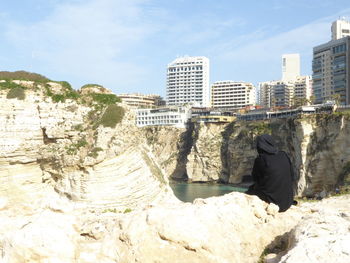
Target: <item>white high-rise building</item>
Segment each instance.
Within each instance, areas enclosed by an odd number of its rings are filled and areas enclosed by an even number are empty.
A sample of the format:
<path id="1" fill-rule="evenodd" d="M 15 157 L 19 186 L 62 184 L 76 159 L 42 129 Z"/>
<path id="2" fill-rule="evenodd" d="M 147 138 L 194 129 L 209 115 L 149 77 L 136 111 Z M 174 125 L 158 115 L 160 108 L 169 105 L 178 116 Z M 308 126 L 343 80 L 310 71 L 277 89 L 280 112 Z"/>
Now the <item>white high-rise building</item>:
<path id="1" fill-rule="evenodd" d="M 254 86 L 252 83 L 229 81 L 218 81 L 213 83 L 211 87 L 211 107 L 216 108 L 235 109 L 242 108 L 248 106 L 254 106 L 256 102 L 256 91 Z"/>
<path id="2" fill-rule="evenodd" d="M 297 76 L 300 76 L 300 58 L 299 54 L 283 54 L 282 57 L 282 81 L 288 81 L 296 79 Z"/>
<path id="3" fill-rule="evenodd" d="M 332 36 L 332 40 L 335 40 L 340 39 L 344 37 L 350 36 L 350 21 L 348 21 L 344 18 L 342 18 L 333 22 L 331 28 Z"/>
<path id="4" fill-rule="evenodd" d="M 312 66 L 313 74 L 313 94 L 315 97 L 315 103 L 323 103 L 329 100 L 337 100 L 341 105 L 350 104 L 350 27 L 350 21 L 338 20 L 332 23 L 332 40 L 326 43 L 313 48 L 313 62 Z"/>
<path id="5" fill-rule="evenodd" d="M 167 105 L 182 105 L 188 103 L 193 103 L 194 105 L 206 107 L 210 106 L 209 91 L 209 59 L 203 56 L 195 57 L 186 56 L 184 57 L 179 57 L 169 64 L 167 68 L 167 86 L 166 97 Z"/>

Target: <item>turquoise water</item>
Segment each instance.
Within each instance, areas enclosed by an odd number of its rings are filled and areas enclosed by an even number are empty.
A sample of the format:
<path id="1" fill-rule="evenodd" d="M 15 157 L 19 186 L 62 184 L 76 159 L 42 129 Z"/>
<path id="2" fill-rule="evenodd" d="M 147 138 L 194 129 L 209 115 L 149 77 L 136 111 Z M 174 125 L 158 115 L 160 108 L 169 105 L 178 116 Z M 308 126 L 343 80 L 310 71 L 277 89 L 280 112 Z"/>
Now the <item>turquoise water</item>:
<path id="1" fill-rule="evenodd" d="M 243 192 L 247 189 L 245 188 L 236 187 L 229 185 L 218 184 L 196 183 L 174 182 L 170 184 L 170 185 L 174 192 L 175 196 L 179 199 L 184 202 L 191 202 L 197 198 L 206 198 L 214 196 L 218 196 L 226 194 L 234 191 Z"/>

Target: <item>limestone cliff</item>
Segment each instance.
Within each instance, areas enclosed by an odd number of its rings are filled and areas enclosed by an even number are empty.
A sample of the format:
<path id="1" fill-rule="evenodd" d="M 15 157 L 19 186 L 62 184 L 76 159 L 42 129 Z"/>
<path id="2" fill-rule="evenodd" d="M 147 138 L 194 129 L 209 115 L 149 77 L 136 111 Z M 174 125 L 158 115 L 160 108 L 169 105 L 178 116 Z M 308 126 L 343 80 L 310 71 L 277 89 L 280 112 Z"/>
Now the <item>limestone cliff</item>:
<path id="1" fill-rule="evenodd" d="M 323 191 L 332 191 L 344 181 L 350 170 L 350 139 L 347 135 L 350 131 L 350 119 L 348 114 L 318 114 L 286 119 L 278 119 L 267 121 L 245 122 L 235 122 L 228 124 L 190 124 L 187 130 L 182 132 L 178 137 L 177 146 L 177 151 L 174 151 L 175 140 L 171 139 L 167 147 L 178 158 L 175 165 L 172 158 L 171 167 L 163 167 L 173 172 L 167 174 L 174 178 L 196 182 L 209 182 L 238 183 L 242 182 L 242 177 L 251 173 L 253 163 L 256 156 L 255 141 L 256 136 L 263 133 L 270 133 L 276 139 L 279 149 L 288 153 L 293 163 L 297 181 L 297 191 L 300 196 L 312 196 Z M 164 139 L 159 138 L 156 130 L 153 135 L 155 144 L 162 144 Z M 164 156 L 170 156 L 165 151 Z M 176 168 L 173 170 L 174 164 Z"/>
<path id="2" fill-rule="evenodd" d="M 9 98 L 8 95 L 11 90 L 5 89 L 0 90 L 0 150 L 0 195 L 12 198 L 25 198 L 38 196 L 49 185 L 57 192 L 75 201 L 87 204 L 92 207 L 111 207 L 119 209 L 133 208 L 139 205 L 143 206 L 172 194 L 167 182 L 167 178 L 146 142 L 144 137 L 134 124 L 134 114 L 126 108 L 123 120 L 114 127 L 99 125 L 108 109 L 108 105 L 92 101 L 82 103 L 82 100 L 89 100 L 98 95 L 87 96 L 87 90 L 81 91 L 84 96 L 78 100 L 69 98 L 61 99 L 70 94 L 61 83 L 49 83 L 45 84 L 17 80 L 17 84 L 24 88 L 25 98 Z M 86 88 L 91 91 L 91 86 Z M 95 87 L 93 92 L 98 92 Z M 100 94 L 106 94 L 105 90 Z"/>

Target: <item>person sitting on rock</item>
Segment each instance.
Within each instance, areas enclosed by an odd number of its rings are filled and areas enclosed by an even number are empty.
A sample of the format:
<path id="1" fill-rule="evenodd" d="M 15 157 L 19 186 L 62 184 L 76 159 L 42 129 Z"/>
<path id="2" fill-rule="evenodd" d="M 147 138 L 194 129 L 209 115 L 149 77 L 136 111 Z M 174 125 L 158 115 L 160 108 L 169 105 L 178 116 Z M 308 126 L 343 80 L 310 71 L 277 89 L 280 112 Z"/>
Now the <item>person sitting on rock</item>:
<path id="1" fill-rule="evenodd" d="M 268 134 L 264 134 L 257 137 L 257 150 L 259 155 L 255 158 L 252 174 L 254 184 L 250 186 L 246 193 L 252 195 L 256 195 L 262 200 L 268 203 L 273 203 L 279 206 L 279 212 L 283 212 L 290 208 L 293 203 L 293 187 L 294 175 L 291 161 L 286 153 L 278 150 L 272 137 Z"/>

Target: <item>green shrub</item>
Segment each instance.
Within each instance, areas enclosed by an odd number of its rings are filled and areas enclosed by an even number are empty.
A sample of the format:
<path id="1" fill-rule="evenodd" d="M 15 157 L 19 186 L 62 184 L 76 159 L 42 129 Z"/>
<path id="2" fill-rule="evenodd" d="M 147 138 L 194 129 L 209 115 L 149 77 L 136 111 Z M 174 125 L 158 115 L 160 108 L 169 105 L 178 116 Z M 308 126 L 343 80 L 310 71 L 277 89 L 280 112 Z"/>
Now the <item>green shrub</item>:
<path id="1" fill-rule="evenodd" d="M 7 99 L 13 99 L 15 98 L 20 100 L 24 100 L 25 98 L 25 90 L 21 87 L 17 87 L 10 89 L 8 93 L 7 94 Z"/>
<path id="2" fill-rule="evenodd" d="M 11 80 L 25 80 L 38 82 L 45 83 L 51 80 L 42 75 L 25 71 L 18 71 L 12 72 L 4 71 L 0 71 L 0 79 Z"/>
<path id="3" fill-rule="evenodd" d="M 75 100 L 79 98 L 80 96 L 80 95 L 77 91 L 73 90 L 69 91 L 65 93 L 65 97 L 68 99 L 73 99 Z"/>
<path id="4" fill-rule="evenodd" d="M 50 88 L 49 84 L 47 84 L 45 85 L 46 95 L 50 97 L 51 97 L 53 102 L 65 102 L 66 99 L 70 99 L 77 100 L 80 96 L 80 94 L 72 88 L 70 84 L 68 82 L 64 81 L 58 81 L 54 83 L 59 83 L 64 89 L 64 93 L 62 94 L 54 94 Z"/>
<path id="5" fill-rule="evenodd" d="M 17 88 L 22 88 L 23 90 L 23 87 L 22 86 L 11 81 L 7 81 L 3 82 L 0 82 L 0 90 L 12 89 Z"/>
<path id="6" fill-rule="evenodd" d="M 86 140 L 84 139 L 79 140 L 76 144 L 75 144 L 77 148 L 83 147 L 87 145 L 88 144 Z"/>
<path id="7" fill-rule="evenodd" d="M 99 147 L 94 147 L 88 155 L 89 156 L 95 158 L 97 158 L 98 154 L 98 152 L 103 151 L 103 149 Z"/>
<path id="8" fill-rule="evenodd" d="M 63 88 L 64 86 L 65 90 L 69 91 L 73 90 L 73 89 L 70 84 L 71 83 L 69 83 L 66 81 L 55 81 L 53 82 L 60 84 Z"/>
<path id="9" fill-rule="evenodd" d="M 128 208 L 127 207 L 124 211 L 124 213 L 128 213 L 132 212 L 132 209 Z"/>
<path id="10" fill-rule="evenodd" d="M 66 150 L 67 154 L 71 155 L 75 155 L 81 147 L 83 147 L 87 145 L 88 144 L 86 140 L 85 139 L 81 139 L 76 143 L 74 143 L 68 146 L 66 146 Z"/>
<path id="11" fill-rule="evenodd" d="M 114 104 L 121 101 L 116 95 L 112 94 L 103 94 L 93 93 L 91 95 L 93 99 L 96 103 L 108 105 Z"/>
<path id="12" fill-rule="evenodd" d="M 249 126 L 251 133 L 253 133 L 255 135 L 267 134 L 271 134 L 272 130 L 270 124 L 265 122 L 259 121 L 251 123 L 250 128 Z"/>
<path id="13" fill-rule="evenodd" d="M 82 86 L 81 89 L 91 87 L 98 87 L 105 88 L 101 85 L 97 84 L 86 84 Z"/>
<path id="14" fill-rule="evenodd" d="M 77 131 L 83 131 L 83 129 L 84 129 L 82 124 L 79 124 L 72 126 L 73 129 Z"/>
<path id="15" fill-rule="evenodd" d="M 51 97 L 53 102 L 64 102 L 65 100 L 65 96 L 61 94 L 53 94 Z"/>
<path id="16" fill-rule="evenodd" d="M 100 120 L 98 124 L 98 125 L 102 125 L 105 127 L 115 128 L 116 124 L 120 122 L 123 118 L 124 114 L 124 109 L 121 107 L 114 104 L 112 104 L 107 107 Z"/>

